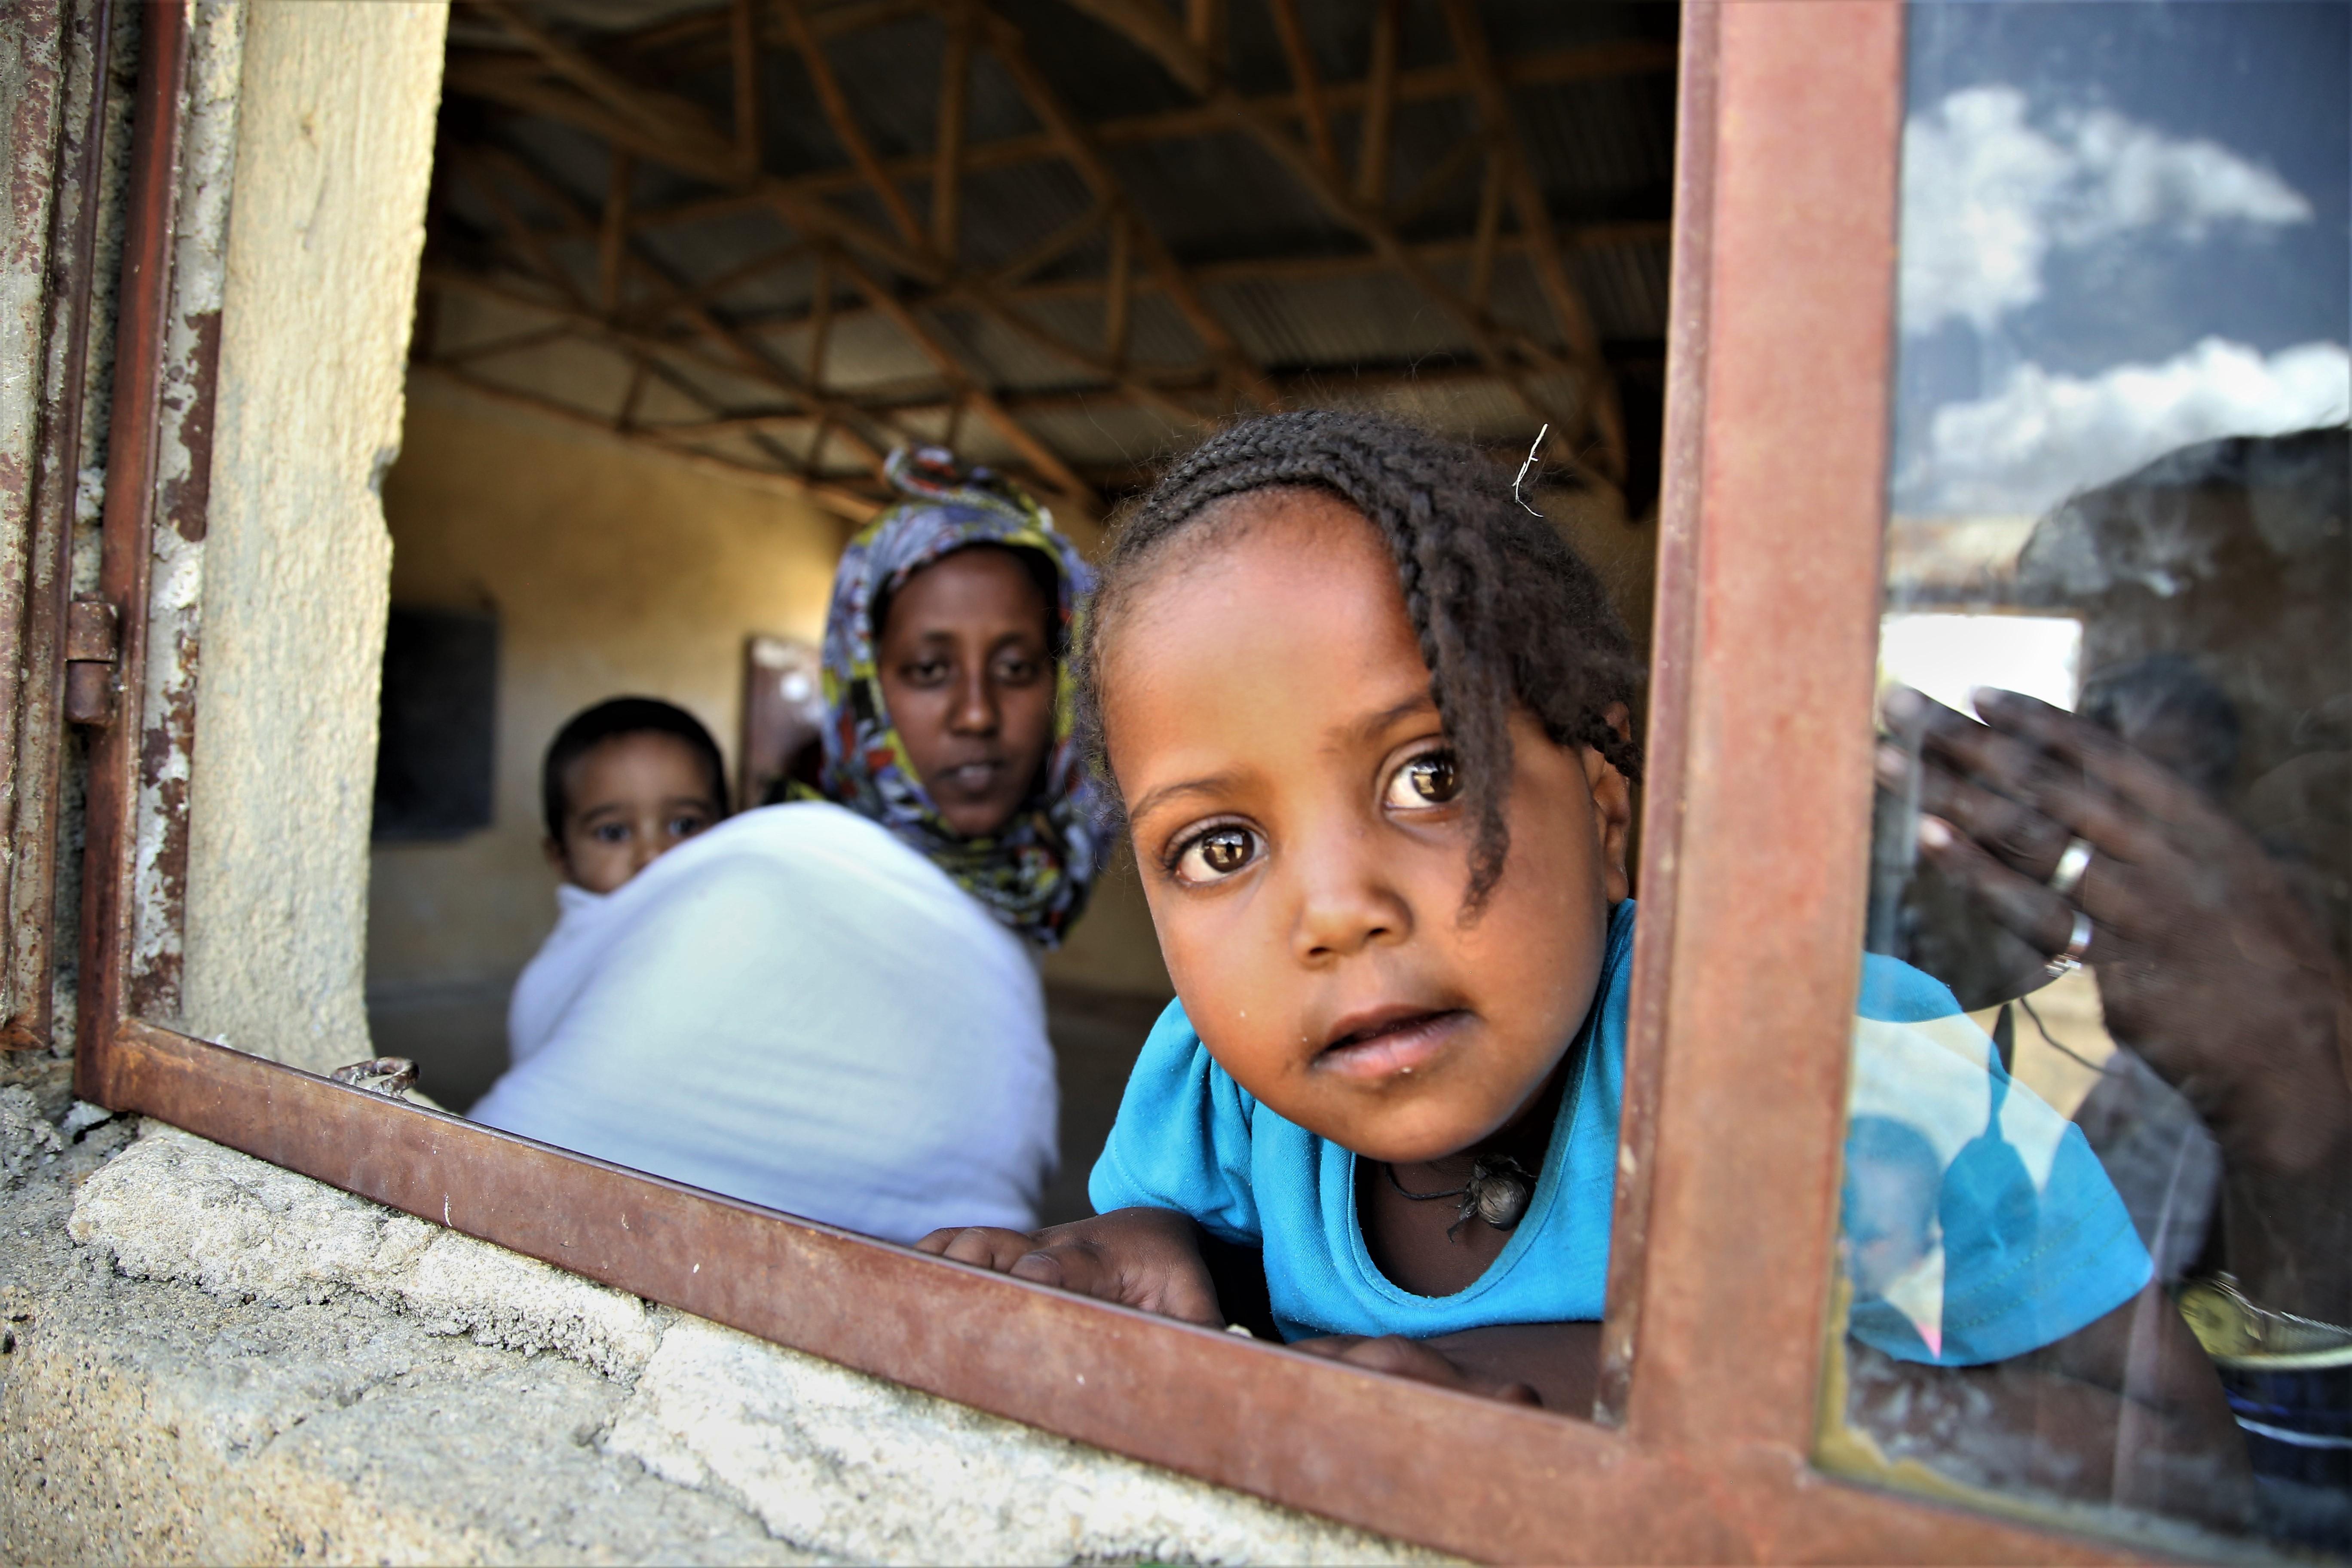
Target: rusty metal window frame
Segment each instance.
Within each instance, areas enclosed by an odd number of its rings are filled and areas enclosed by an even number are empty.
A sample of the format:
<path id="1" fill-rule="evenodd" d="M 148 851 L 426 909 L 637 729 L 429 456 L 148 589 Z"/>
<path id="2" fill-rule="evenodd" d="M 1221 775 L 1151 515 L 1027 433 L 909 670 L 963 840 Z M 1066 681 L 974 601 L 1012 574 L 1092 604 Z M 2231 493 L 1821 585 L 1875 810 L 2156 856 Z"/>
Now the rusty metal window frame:
<path id="1" fill-rule="evenodd" d="M 1664 512 L 1635 991 L 1600 1401 L 1592 1421 L 1500 1405 L 969 1269 L 519 1138 L 195 1039 L 139 1016 L 131 894 L 142 720 L 156 696 L 124 679 L 91 746 L 77 1084 L 86 1099 L 162 1120 L 373 1200 L 837 1363 L 1307 1510 L 1478 1558 L 1559 1561 L 1767 1559 L 2115 1560 L 2116 1548 L 1824 1476 L 1811 1466 L 1830 1302 L 1848 1026 L 1860 950 L 1870 790 L 1869 716 L 1885 494 L 1902 57 L 1897 0 L 1694 0 L 1685 7 Z M 154 466 L 189 15 L 184 3 L 150 6 L 128 213 L 101 593 L 121 613 L 116 670 L 142 671 L 157 501 Z"/>

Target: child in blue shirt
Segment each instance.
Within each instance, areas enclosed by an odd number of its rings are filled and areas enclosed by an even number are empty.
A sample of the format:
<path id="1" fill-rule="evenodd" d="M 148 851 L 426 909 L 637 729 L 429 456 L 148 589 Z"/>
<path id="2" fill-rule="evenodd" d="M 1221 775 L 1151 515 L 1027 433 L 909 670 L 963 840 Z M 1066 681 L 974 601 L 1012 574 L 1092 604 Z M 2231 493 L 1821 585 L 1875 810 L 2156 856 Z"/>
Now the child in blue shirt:
<path id="1" fill-rule="evenodd" d="M 1089 1187 L 1097 1216 L 1032 1235 L 983 1228 L 934 1233 L 925 1250 L 1205 1324 L 1223 1322 L 1201 1237 L 1260 1248 L 1276 1328 L 1296 1348 L 1507 1399 L 1589 1409 L 1611 1224 L 1633 926 L 1625 855 L 1640 758 L 1628 719 L 1643 666 L 1595 574 L 1467 448 L 1364 416 L 1309 412 L 1249 420 L 1213 437 L 1163 479 L 1115 543 L 1083 640 L 1084 712 L 1126 820 L 1178 999 L 1150 1034 Z M 1853 1125 L 1845 1255 L 1857 1288 L 1851 1333 L 1893 1361 L 1965 1368 L 2040 1353 L 2057 1374 L 2113 1393 L 2125 1385 L 2117 1325 L 2149 1283 L 2149 1259 L 2081 1135 L 2008 1077 L 1941 984 L 1892 960 L 1870 959 L 1857 1008 Z M 2162 1307 L 2158 1337 L 2213 1381 L 2175 1314 Z M 2191 1424 L 2228 1418 L 2189 1381 Z"/>

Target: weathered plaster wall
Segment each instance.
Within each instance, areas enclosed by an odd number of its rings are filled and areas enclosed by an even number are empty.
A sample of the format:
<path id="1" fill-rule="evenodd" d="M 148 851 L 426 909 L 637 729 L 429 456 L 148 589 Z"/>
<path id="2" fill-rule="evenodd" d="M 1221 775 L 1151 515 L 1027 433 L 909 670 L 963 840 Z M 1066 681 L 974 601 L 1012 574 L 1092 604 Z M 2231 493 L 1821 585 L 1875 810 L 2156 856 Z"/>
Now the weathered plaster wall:
<path id="1" fill-rule="evenodd" d="M 399 450 L 404 361 L 419 256 L 446 23 L 444 6 L 379 0 L 256 0 L 245 40 L 211 496 L 204 650 L 192 805 L 184 1016 L 194 1030 L 305 1068 L 327 1068 L 370 1054 L 362 1005 L 365 889 L 374 725 L 390 547 L 375 488 Z"/>
<path id="2" fill-rule="evenodd" d="M 923 1396 L 619 1294 L 152 1123 L 126 1151 L 119 1123 L 60 1137 L 25 1089 L 0 1088 L 0 1167 L 13 1219 L 0 1248 L 0 1558 L 9 1561 L 735 1562 L 1060 1563 L 1120 1561 L 1393 1563 L 1418 1555 L 1388 1542 Z"/>

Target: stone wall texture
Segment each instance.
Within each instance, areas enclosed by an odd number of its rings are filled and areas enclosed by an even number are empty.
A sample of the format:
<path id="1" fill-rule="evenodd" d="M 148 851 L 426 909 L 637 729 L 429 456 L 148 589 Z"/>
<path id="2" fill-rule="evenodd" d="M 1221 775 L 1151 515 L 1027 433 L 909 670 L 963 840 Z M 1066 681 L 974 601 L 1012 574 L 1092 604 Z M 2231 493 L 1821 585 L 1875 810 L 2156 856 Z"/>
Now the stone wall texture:
<path id="1" fill-rule="evenodd" d="M 1196 1563 L 1385 1563 L 1420 1560 L 1409 1549 L 935 1399 L 654 1306 L 151 1122 L 134 1142 L 123 1123 L 5 1114 L 29 1089 L 0 1087 L 0 1169 L 13 1221 L 0 1243 L 0 1559 L 10 1561 Z"/>

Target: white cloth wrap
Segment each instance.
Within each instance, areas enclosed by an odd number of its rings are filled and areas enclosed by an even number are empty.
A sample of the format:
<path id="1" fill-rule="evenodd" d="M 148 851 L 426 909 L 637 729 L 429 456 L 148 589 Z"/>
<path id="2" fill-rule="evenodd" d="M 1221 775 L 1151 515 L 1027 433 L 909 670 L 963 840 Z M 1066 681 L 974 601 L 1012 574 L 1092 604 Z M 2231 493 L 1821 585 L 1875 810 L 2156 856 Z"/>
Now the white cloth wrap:
<path id="1" fill-rule="evenodd" d="M 1040 983 L 1027 947 L 927 859 L 868 820 L 831 805 L 798 804 L 749 811 L 682 845 L 604 899 L 568 889 L 562 921 L 519 981 L 510 1012 L 513 1065 L 470 1113 L 486 1124 L 766 1206 L 903 1243 L 947 1224 L 1032 1227 L 1038 1198 L 1056 1165 L 1057 1089 Z"/>

